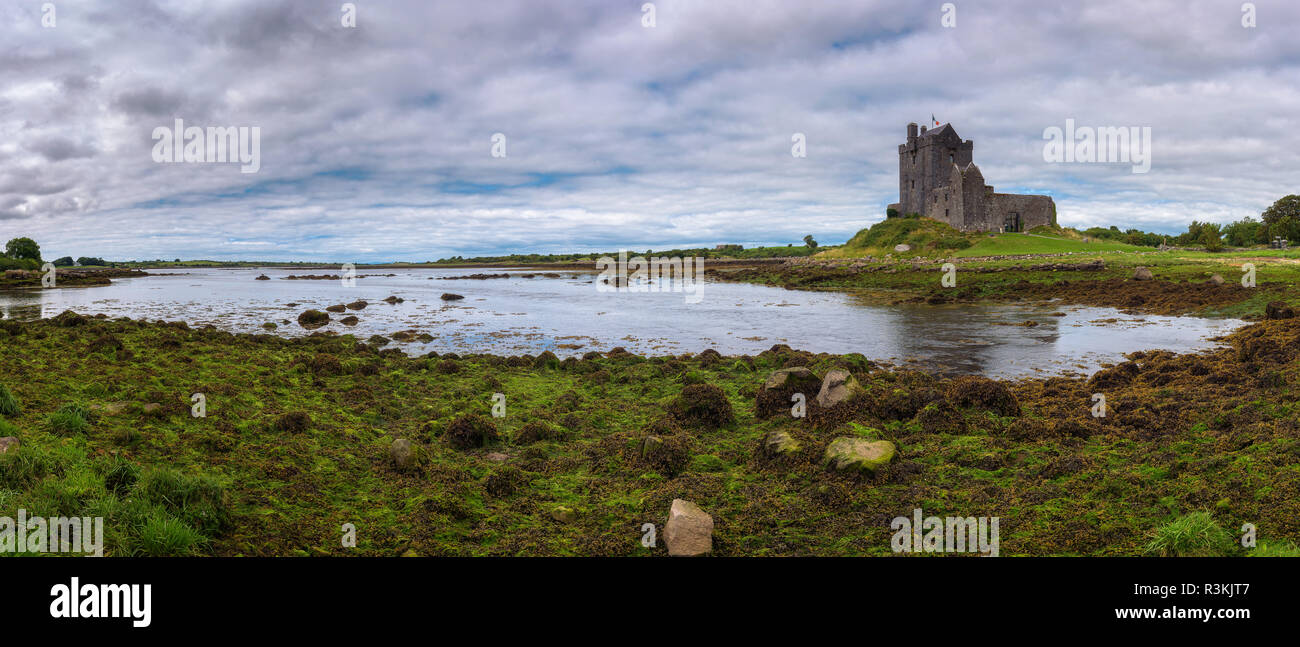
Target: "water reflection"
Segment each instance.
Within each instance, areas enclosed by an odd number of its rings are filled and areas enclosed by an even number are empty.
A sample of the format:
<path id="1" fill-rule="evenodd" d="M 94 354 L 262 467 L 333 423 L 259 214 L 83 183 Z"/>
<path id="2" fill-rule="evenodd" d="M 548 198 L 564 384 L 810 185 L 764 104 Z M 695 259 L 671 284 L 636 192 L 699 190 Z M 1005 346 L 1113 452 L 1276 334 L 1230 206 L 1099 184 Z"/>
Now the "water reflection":
<path id="1" fill-rule="evenodd" d="M 6 318 L 25 319 L 54 316 L 65 310 L 153 320 L 183 320 L 195 326 L 209 324 L 235 332 L 266 332 L 265 324 L 275 324 L 275 335 L 307 335 L 295 320 L 302 310 L 366 300 L 366 309 L 346 312 L 360 319 L 356 326 L 342 325 L 340 312 L 324 330 L 364 338 L 404 331 L 430 334 L 434 341 L 393 344 L 411 354 L 440 351 L 522 354 L 551 350 L 562 357 L 620 346 L 641 354 L 675 354 L 713 348 L 727 355 L 756 354 L 778 342 L 813 352 L 860 353 L 868 357 L 948 373 L 981 373 L 1004 377 L 1075 371 L 1087 374 L 1133 350 L 1161 349 L 1186 351 L 1211 347 L 1208 338 L 1229 332 L 1243 321 L 1123 315 L 1112 309 L 1006 305 L 867 306 L 842 293 L 793 291 L 745 284 L 705 283 L 699 303 L 688 303 L 682 292 L 598 292 L 595 273 L 566 271 L 547 277 L 542 272 L 506 268 L 463 270 L 362 270 L 354 288 L 332 280 L 283 280 L 285 276 L 303 271 L 267 269 L 214 269 L 160 270 L 155 276 L 114 280 L 112 286 L 0 292 L 0 311 Z M 511 277 L 482 280 L 451 280 L 446 277 L 505 272 Z M 446 292 L 464 295 L 464 300 L 444 301 L 439 297 Z M 389 295 L 403 298 L 399 304 L 384 303 Z M 253 280 L 262 273 L 272 280 Z"/>

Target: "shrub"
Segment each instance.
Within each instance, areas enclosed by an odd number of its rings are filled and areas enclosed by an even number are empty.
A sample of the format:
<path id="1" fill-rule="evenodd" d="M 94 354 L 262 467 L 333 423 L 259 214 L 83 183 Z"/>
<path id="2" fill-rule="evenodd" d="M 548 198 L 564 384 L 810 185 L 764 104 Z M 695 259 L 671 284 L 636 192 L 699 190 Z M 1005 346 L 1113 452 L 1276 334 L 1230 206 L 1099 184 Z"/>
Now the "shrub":
<path id="1" fill-rule="evenodd" d="M 135 545 L 138 553 L 151 557 L 186 556 L 198 554 L 200 547 L 207 542 L 207 538 L 197 531 L 179 520 L 168 516 L 155 514 L 150 516 L 138 530 Z"/>
<path id="2" fill-rule="evenodd" d="M 5 385 L 0 384 L 0 415 L 15 416 L 21 412 L 21 408 L 16 398 L 8 389 Z"/>
<path id="3" fill-rule="evenodd" d="M 204 532 L 215 533 L 223 530 L 230 525 L 230 502 L 224 486 L 212 477 L 200 475 L 188 475 L 169 468 L 155 468 L 147 471 L 142 475 L 136 489 L 144 499 L 159 506 L 189 526 Z"/>
<path id="4" fill-rule="evenodd" d="M 90 424 L 76 412 L 61 410 L 51 413 L 47 419 L 49 423 L 49 428 L 53 433 L 65 435 L 85 434 L 86 430 L 90 429 Z"/>
<path id="5" fill-rule="evenodd" d="M 105 489 L 115 494 L 122 495 L 129 491 L 138 482 L 141 470 L 137 465 L 119 457 L 115 457 L 107 463 L 104 473 L 104 479 Z"/>
<path id="6" fill-rule="evenodd" d="M 1236 545 L 1232 536 L 1215 522 L 1208 512 L 1197 512 L 1182 516 L 1158 528 L 1154 539 L 1147 544 L 1145 552 L 1165 556 L 1228 556 L 1236 553 Z"/>

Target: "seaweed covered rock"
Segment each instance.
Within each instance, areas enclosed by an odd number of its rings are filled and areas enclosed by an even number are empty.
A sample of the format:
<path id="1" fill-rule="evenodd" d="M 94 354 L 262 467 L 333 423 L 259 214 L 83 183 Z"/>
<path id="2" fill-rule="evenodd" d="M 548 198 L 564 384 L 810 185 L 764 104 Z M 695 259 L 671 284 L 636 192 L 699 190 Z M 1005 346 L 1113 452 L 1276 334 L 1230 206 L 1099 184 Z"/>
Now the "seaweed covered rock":
<path id="1" fill-rule="evenodd" d="M 273 430 L 290 433 L 297 433 L 305 431 L 311 426 L 312 422 L 310 417 L 307 413 L 299 411 L 294 411 L 281 414 L 272 424 Z M 156 411 L 162 411 L 161 406 L 156 403 L 150 403 L 145 406 L 144 410 L 147 414 Z M 152 407 L 149 405 L 156 405 Z"/>
<path id="2" fill-rule="evenodd" d="M 1266 319 L 1274 320 L 1281 319 L 1290 319 L 1296 316 L 1295 310 L 1291 307 L 1280 301 L 1276 301 L 1266 304 L 1265 315 Z"/>
<path id="3" fill-rule="evenodd" d="M 980 376 L 963 376 L 955 379 L 949 384 L 946 393 L 947 399 L 958 407 L 970 407 L 990 411 L 1002 416 L 1019 416 L 1021 411 L 1019 401 L 1003 382 Z"/>
<path id="4" fill-rule="evenodd" d="M 448 441 L 454 448 L 462 450 L 485 446 L 494 443 L 498 440 L 498 432 L 492 419 L 480 414 L 469 414 L 455 419 L 449 426 L 444 434 Z"/>
<path id="5" fill-rule="evenodd" d="M 1095 373 L 1088 381 L 1089 388 L 1095 390 L 1108 389 L 1128 385 L 1137 377 L 1141 369 L 1137 362 L 1131 361 L 1126 361 L 1111 367 L 1103 369 Z"/>
<path id="6" fill-rule="evenodd" d="M 558 434 L 552 426 L 544 421 L 534 420 L 525 424 L 519 431 L 514 434 L 513 440 L 516 444 L 523 445 L 532 444 L 537 442 L 556 438 Z"/>
<path id="7" fill-rule="evenodd" d="M 329 323 L 330 319 L 329 314 L 313 309 L 309 309 L 300 314 L 297 319 L 300 326 L 307 329 L 312 329 L 321 327 Z"/>
<path id="8" fill-rule="evenodd" d="M 966 433 L 967 427 L 964 417 L 960 411 L 945 399 L 939 399 L 925 405 L 913 418 L 913 422 L 920 426 L 922 431 L 926 433 L 955 434 L 953 435 Z"/>
<path id="9" fill-rule="evenodd" d="M 653 434 L 644 437 L 639 444 L 638 451 L 640 461 L 665 477 L 671 478 L 676 476 L 682 472 L 690 461 L 691 453 L 691 439 L 689 435 L 680 434 L 657 435 Z"/>
<path id="10" fill-rule="evenodd" d="M 534 367 L 541 369 L 554 369 L 559 367 L 559 359 L 551 350 L 545 350 L 534 359 L 533 363 Z"/>
<path id="11" fill-rule="evenodd" d="M 860 471 L 874 474 L 893 460 L 896 455 L 896 447 L 891 441 L 875 441 L 854 437 L 838 437 L 826 447 L 822 463 L 826 467 L 838 471 Z"/>
<path id="12" fill-rule="evenodd" d="M 86 317 L 70 310 L 66 310 L 55 317 L 51 319 L 57 326 L 64 327 L 72 327 L 85 325 L 87 321 Z"/>
<path id="13" fill-rule="evenodd" d="M 713 349 L 706 349 L 697 355 L 695 359 L 699 364 L 701 366 L 711 366 L 718 363 L 722 358 L 721 354 L 717 351 Z"/>
<path id="14" fill-rule="evenodd" d="M 756 395 L 755 414 L 761 419 L 781 415 L 789 415 L 793 405 L 792 398 L 795 394 L 804 394 L 805 401 L 815 397 L 821 389 L 821 379 L 806 367 L 794 367 L 775 371 L 770 374 Z"/>
<path id="15" fill-rule="evenodd" d="M 694 384 L 684 387 L 680 395 L 669 405 L 668 412 L 676 421 L 684 426 L 702 429 L 716 429 L 734 422 L 734 414 L 730 403 L 725 393 L 718 387 L 708 384 Z"/>

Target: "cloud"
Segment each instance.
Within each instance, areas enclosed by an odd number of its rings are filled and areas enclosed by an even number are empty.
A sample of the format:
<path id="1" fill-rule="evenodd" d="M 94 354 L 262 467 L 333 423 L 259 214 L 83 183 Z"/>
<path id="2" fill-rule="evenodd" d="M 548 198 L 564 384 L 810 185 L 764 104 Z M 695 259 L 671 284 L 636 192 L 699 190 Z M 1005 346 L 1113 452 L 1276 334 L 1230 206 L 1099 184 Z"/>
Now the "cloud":
<path id="1" fill-rule="evenodd" d="M 883 217 L 884 206 L 897 200 L 897 157 L 906 123 L 935 115 L 975 142 L 975 160 L 997 190 L 1052 194 L 1062 223 L 1181 231 L 1192 219 L 1224 222 L 1256 214 L 1295 187 L 1300 160 L 1300 6 L 1283 0 L 1258 2 L 1257 28 L 1242 28 L 1240 7 L 1210 0 L 1098 1 L 1080 5 L 1019 0 L 957 3 L 957 27 L 944 28 L 938 4 L 850 0 L 810 3 L 659 0 L 655 28 L 642 27 L 641 3 L 536 0 L 357 2 L 357 28 L 342 27 L 339 3 L 250 0 L 187 4 L 103 0 L 60 9 L 56 28 L 41 28 L 39 4 L 0 8 L 5 47 L 0 55 L 0 235 L 30 235 L 56 255 L 345 261 L 410 260 L 502 252 L 631 249 L 730 242 L 785 244 L 810 233 L 823 243 L 839 241 Z M 1134 175 L 1127 164 L 1051 164 L 1043 161 L 1043 130 L 1069 120 L 1091 126 L 1151 126 L 1152 172 Z M 262 169 L 245 175 L 233 164 L 159 164 L 152 161 L 152 131 L 179 118 L 194 126 L 259 126 Z M 792 134 L 807 136 L 807 158 L 790 156 Z M 491 156 L 495 133 L 506 135 L 506 158 Z"/>

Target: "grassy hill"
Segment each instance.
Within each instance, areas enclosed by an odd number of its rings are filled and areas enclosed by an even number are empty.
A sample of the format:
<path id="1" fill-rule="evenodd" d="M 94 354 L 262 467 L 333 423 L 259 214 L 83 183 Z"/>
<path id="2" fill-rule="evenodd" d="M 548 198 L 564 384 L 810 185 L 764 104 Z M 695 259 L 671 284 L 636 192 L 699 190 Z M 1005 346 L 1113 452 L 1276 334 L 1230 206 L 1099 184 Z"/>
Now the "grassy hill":
<path id="1" fill-rule="evenodd" d="M 840 248 L 817 254 L 823 258 L 846 258 L 895 254 L 894 247 L 900 244 L 908 244 L 912 249 L 909 255 L 945 255 L 953 251 L 973 246 L 975 235 L 961 232 L 942 222 L 916 216 L 906 216 L 885 220 L 859 232 Z"/>
<path id="2" fill-rule="evenodd" d="M 1138 251 L 1151 251 L 1151 248 L 1085 237 L 1075 230 L 1052 227 L 1039 227 L 1027 233 L 992 234 L 976 232 L 961 232 L 946 224 L 932 219 L 912 215 L 888 219 L 860 231 L 840 248 L 817 254 L 821 258 L 849 258 L 890 254 L 895 257 L 920 256 L 954 256 L 969 257 L 1030 254 L 1054 254 L 1072 252 Z M 895 252 L 894 247 L 905 243 L 912 248 L 907 252 Z"/>

